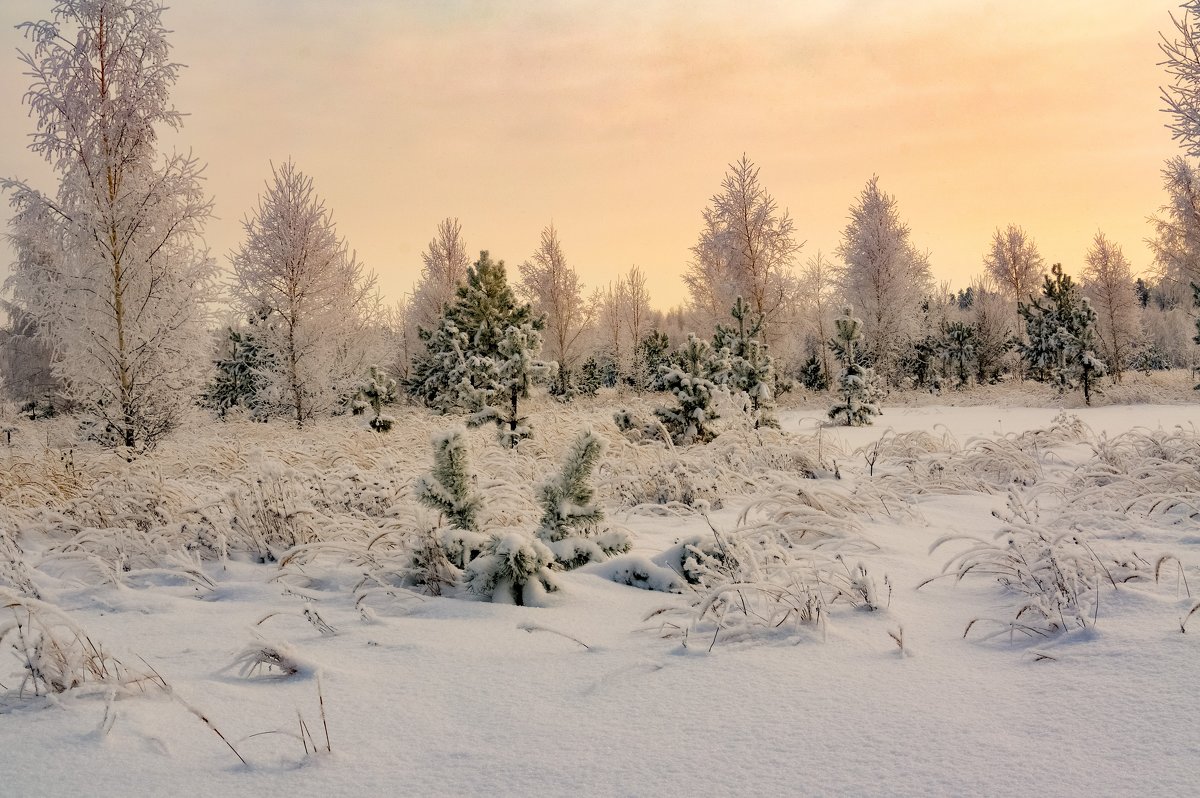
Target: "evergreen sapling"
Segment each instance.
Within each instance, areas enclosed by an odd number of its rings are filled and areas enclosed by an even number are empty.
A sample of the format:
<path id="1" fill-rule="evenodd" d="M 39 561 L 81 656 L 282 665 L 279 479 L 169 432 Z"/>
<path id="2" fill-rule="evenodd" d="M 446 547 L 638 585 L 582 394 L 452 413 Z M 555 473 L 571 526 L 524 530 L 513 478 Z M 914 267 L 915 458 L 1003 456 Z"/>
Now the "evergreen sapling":
<path id="1" fill-rule="evenodd" d="M 857 347 L 862 337 L 862 320 L 852 316 L 852 308 L 846 307 L 842 316 L 835 320 L 836 337 L 831 341 L 831 348 L 840 356 L 842 367 L 839 377 L 838 399 L 828 413 L 830 418 L 836 421 L 841 417 L 847 426 L 869 425 L 872 421 L 872 417 L 880 413 L 876 400 L 878 393 L 877 379 L 872 368 L 863 366 L 859 361 L 860 356 Z"/>
<path id="2" fill-rule="evenodd" d="M 598 463 L 604 447 L 603 441 L 593 432 L 587 431 L 575 441 L 557 478 L 543 485 L 538 495 L 544 512 L 537 535 L 552 551 L 558 564 L 565 569 L 575 568 L 588 562 L 603 560 L 615 554 L 628 551 L 632 543 L 626 534 L 613 531 L 596 534 L 604 514 L 594 499 L 594 492 L 588 482 Z"/>

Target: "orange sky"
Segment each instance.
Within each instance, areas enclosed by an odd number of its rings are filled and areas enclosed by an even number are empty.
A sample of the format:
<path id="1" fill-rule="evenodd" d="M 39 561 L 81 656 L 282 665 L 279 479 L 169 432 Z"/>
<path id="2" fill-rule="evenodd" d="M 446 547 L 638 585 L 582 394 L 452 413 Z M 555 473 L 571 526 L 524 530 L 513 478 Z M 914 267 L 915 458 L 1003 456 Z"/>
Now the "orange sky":
<path id="1" fill-rule="evenodd" d="M 636 264 L 648 273 L 654 303 L 665 308 L 685 300 L 681 275 L 708 199 L 718 189 L 727 164 L 745 153 L 761 167 L 761 181 L 793 218 L 805 246 L 800 259 L 836 248 L 849 205 L 873 172 L 897 199 L 917 245 L 930 251 L 934 274 L 961 286 L 979 270 L 993 228 L 1015 221 L 1034 234 L 1045 257 L 1075 271 L 1098 228 L 1123 245 L 1138 270 L 1148 266 L 1146 217 L 1162 203 L 1159 168 L 1177 150 L 1159 112 L 1158 31 L 1167 29 L 1174 2 L 1118 0 L 810 0 L 806 2 L 648 2 L 644 0 L 485 3 L 462 0 L 177 0 L 165 15 L 177 59 L 187 65 L 172 99 L 190 117 L 175 142 L 206 160 L 217 213 L 207 239 L 222 263 L 241 238 L 240 218 L 254 205 L 272 161 L 291 157 L 313 177 L 343 233 L 394 298 L 410 289 L 420 270 L 420 253 L 442 217 L 459 216 L 470 249 L 487 248 L 514 267 L 532 254 L 543 226 L 554 221 L 569 259 L 591 288 Z M 24 146 L 32 125 L 19 101 L 28 83 L 14 54 L 0 61 L 0 175 L 25 177 L 50 189 L 49 171 Z M 47 15 L 50 0 L 5 0 L 0 8 L 0 53 L 24 45 L 13 24 Z"/>

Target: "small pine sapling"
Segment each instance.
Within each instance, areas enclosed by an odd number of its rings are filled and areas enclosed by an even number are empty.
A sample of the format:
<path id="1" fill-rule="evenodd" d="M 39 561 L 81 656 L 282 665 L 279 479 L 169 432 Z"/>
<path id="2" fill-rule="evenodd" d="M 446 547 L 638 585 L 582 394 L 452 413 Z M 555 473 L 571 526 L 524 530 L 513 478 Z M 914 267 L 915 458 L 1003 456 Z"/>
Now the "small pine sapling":
<path id="1" fill-rule="evenodd" d="M 555 555 L 541 540 L 524 532 L 514 531 L 491 535 L 484 544 L 481 553 L 466 566 L 466 582 L 468 591 L 497 603 L 511 602 L 519 607 L 534 603 L 541 594 L 556 591 L 558 587 L 551 570 L 555 563 Z"/>
<path id="2" fill-rule="evenodd" d="M 588 482 L 603 452 L 604 442 L 593 432 L 587 431 L 577 439 L 569 452 L 562 471 L 556 479 L 543 485 L 540 490 L 540 501 L 544 510 L 537 535 L 552 551 L 558 564 L 565 569 L 571 569 L 592 561 L 598 561 L 629 550 L 631 542 L 625 533 L 614 531 L 595 534 L 603 517 L 603 510 L 594 501 L 594 492 Z"/>
<path id="3" fill-rule="evenodd" d="M 663 367 L 663 381 L 667 391 L 674 395 L 679 404 L 674 408 L 656 408 L 654 412 L 670 433 L 675 444 L 705 443 L 715 437 L 710 428 L 711 423 L 719 418 L 713 404 L 715 385 L 707 376 L 710 371 L 710 349 L 707 343 L 690 333 L 687 342 L 679 351 L 680 365 Z"/>
<path id="4" fill-rule="evenodd" d="M 417 499 L 423 505 L 442 514 L 451 528 L 439 534 L 439 541 L 451 563 L 462 569 L 477 553 L 484 538 L 479 531 L 477 518 L 481 503 L 473 491 L 467 463 L 467 447 L 462 429 L 452 429 L 433 437 L 435 463 L 432 472 L 416 481 L 414 488 Z"/>
<path id="5" fill-rule="evenodd" d="M 820 356 L 814 352 L 804 363 L 801 368 L 800 377 L 801 382 L 807 390 L 816 391 L 826 391 L 829 386 L 828 378 L 824 370 Z"/>
<path id="6" fill-rule="evenodd" d="M 388 432 L 394 424 L 394 418 L 383 413 L 383 405 L 394 403 L 397 397 L 397 383 L 378 367 L 373 365 L 370 369 L 365 385 L 359 392 L 359 396 L 365 401 L 375 414 L 369 422 L 369 427 L 377 432 Z"/>
<path id="7" fill-rule="evenodd" d="M 546 379 L 555 369 L 555 365 L 537 361 L 535 357 L 541 347 L 541 336 L 531 321 L 518 326 L 509 326 L 497 343 L 497 387 L 493 395 L 495 399 L 507 400 L 507 407 L 502 408 L 491 405 L 474 414 L 468 421 L 469 426 L 477 426 L 490 422 L 497 425 L 499 441 L 507 448 L 516 448 L 521 440 L 531 437 L 532 431 L 527 418 L 519 414 L 519 400 L 529 397 L 529 388 L 534 382 Z"/>
<path id="8" fill-rule="evenodd" d="M 828 413 L 830 418 L 836 420 L 842 418 L 847 426 L 867 425 L 871 423 L 871 418 L 880 413 L 876 400 L 878 389 L 874 369 L 861 365 L 856 345 L 860 342 L 862 335 L 862 320 L 853 317 L 851 307 L 846 307 L 842 316 L 835 320 L 836 337 L 830 344 L 842 361 L 842 369 L 839 376 L 838 399 Z"/>
<path id="9" fill-rule="evenodd" d="M 766 344 L 761 340 L 763 317 L 751 318 L 750 306 L 739 295 L 730 313 L 737 323 L 736 328 L 718 325 L 714 337 L 711 375 L 714 383 L 746 396 L 747 409 L 755 429 L 765 426 L 779 428 L 773 413 L 775 404 L 773 391 L 776 381 L 773 358 L 768 353 Z"/>

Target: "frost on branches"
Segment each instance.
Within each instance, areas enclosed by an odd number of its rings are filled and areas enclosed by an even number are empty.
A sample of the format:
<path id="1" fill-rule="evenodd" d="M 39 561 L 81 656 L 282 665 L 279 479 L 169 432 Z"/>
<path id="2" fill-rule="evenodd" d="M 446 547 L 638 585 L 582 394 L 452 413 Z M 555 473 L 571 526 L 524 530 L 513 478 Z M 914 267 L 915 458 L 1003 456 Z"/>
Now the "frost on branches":
<path id="1" fill-rule="evenodd" d="M 189 155 L 171 154 L 161 158 L 156 153 L 157 127 L 179 128 L 183 116 L 167 102 L 181 66 L 172 63 L 159 3 L 148 0 L 65 0 L 54 4 L 53 20 L 21 25 L 33 49 L 20 55 L 33 84 L 25 96 L 36 126 L 30 147 L 53 165 L 61 180 L 56 195 L 45 194 L 18 180 L 0 181 L 12 194 L 11 231 L 19 250 L 28 245 L 46 257 L 18 257 L 17 268 L 7 284 L 13 297 L 54 353 L 54 371 L 69 399 L 93 414 L 106 440 L 128 446 L 150 444 L 178 424 L 180 414 L 195 392 L 216 268 L 200 238 L 211 211 L 211 200 L 202 192 L 201 165 Z"/>
<path id="2" fill-rule="evenodd" d="M 1045 275 L 1041 299 L 1032 299 L 1030 304 L 1020 303 L 1019 311 L 1026 324 L 1027 342 L 1018 347 L 1035 380 L 1057 384 L 1060 391 L 1079 386 L 1083 390 L 1085 403 L 1089 404 L 1095 381 L 1106 373 L 1106 366 L 1096 353 L 1096 314 L 1087 298 L 1081 298 L 1070 276 L 1063 273 L 1061 264 L 1054 264 L 1050 275 Z"/>
<path id="3" fill-rule="evenodd" d="M 720 417 L 713 406 L 715 383 L 708 377 L 709 371 L 710 348 L 707 342 L 690 333 L 687 342 L 678 352 L 678 365 L 664 366 L 662 371 L 665 390 L 674 396 L 678 402 L 678 407 L 658 407 L 653 412 L 667 429 L 675 443 L 684 445 L 710 441 L 715 436 L 709 425 Z"/>
<path id="4" fill-rule="evenodd" d="M 315 191 L 312 180 L 289 161 L 277 168 L 272 165 L 272 178 L 255 211 L 243 221 L 245 239 L 240 249 L 232 255 L 234 296 L 243 313 L 264 318 L 260 340 L 271 366 L 262 370 L 263 378 L 279 399 L 275 412 L 292 416 L 299 426 L 319 413 L 330 411 L 354 391 L 354 384 L 370 360 L 368 328 L 379 311 L 375 275 L 366 270 L 338 232 L 329 212 Z"/>
<path id="5" fill-rule="evenodd" d="M 862 338 L 862 320 L 853 317 L 851 307 L 846 307 L 842 316 L 835 320 L 835 337 L 829 344 L 841 361 L 842 367 L 838 380 L 838 399 L 828 412 L 829 417 L 835 421 L 841 419 L 846 426 L 868 425 L 880 411 L 876 402 L 879 391 L 874 369 L 861 365 L 858 345 Z"/>
<path id="6" fill-rule="evenodd" d="M 540 501 L 544 510 L 537 535 L 552 551 L 558 564 L 565 569 L 571 569 L 589 562 L 603 560 L 615 554 L 628 551 L 631 546 L 630 538 L 621 532 L 608 531 L 597 534 L 604 512 L 594 500 L 594 492 L 588 482 L 603 452 L 604 443 L 595 433 L 588 431 L 581 435 L 572 446 L 562 470 L 556 479 L 543 485 L 540 490 Z"/>

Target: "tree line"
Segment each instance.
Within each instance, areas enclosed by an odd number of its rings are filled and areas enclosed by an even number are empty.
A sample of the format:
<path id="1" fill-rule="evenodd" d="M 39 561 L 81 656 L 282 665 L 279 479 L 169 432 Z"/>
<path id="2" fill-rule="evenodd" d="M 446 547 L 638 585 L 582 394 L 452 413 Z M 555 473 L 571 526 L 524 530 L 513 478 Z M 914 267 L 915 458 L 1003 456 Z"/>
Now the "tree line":
<path id="1" fill-rule="evenodd" d="M 997 228 L 983 254 L 979 276 L 957 293 L 933 280 L 928 251 L 918 247 L 894 197 L 872 176 L 853 201 L 837 248 L 806 257 L 792 219 L 762 184 L 759 167 L 745 155 L 730 165 L 707 207 L 683 279 L 688 301 L 667 311 L 653 309 L 640 267 L 588 291 L 570 261 L 557 227 L 548 225 L 510 287 L 503 262 L 468 249 L 459 219 L 443 219 L 422 255 L 422 271 L 410 294 L 389 305 L 379 296 L 375 275 L 358 260 L 308 176 L 291 160 L 272 166 L 262 195 L 243 220 L 243 238 L 224 281 L 202 235 L 213 208 L 194 155 L 158 151 L 158 130 L 179 127 L 183 116 L 168 100 L 181 66 L 171 61 L 162 7 L 152 0 L 64 0 L 54 6 L 54 20 L 22 24 L 30 47 L 19 55 L 33 81 L 26 97 L 35 126 L 31 147 L 53 166 L 59 182 L 54 192 L 4 178 L 13 211 L 8 234 L 17 256 L 3 301 L 10 321 L 0 340 L 4 391 L 35 416 L 68 407 L 91 415 L 90 435 L 118 445 L 149 444 L 178 424 L 184 408 L 197 399 L 222 415 L 238 406 L 257 418 L 286 417 L 301 425 L 324 414 L 374 407 L 375 424 L 384 424 L 380 407 L 399 391 L 441 412 L 468 411 L 479 423 L 494 422 L 513 444 L 528 431 L 518 403 L 539 380 L 563 400 L 610 385 L 671 392 L 715 377 L 741 386 L 756 423 L 769 418 L 769 402 L 794 382 L 810 390 L 844 387 L 847 368 L 890 386 L 941 390 L 1009 378 L 1049 380 L 1090 390 L 1100 375 L 1192 365 L 1193 305 L 1200 279 L 1200 176 L 1192 159 L 1175 157 L 1162 170 L 1167 201 L 1151 219 L 1154 272 L 1138 278 L 1120 246 L 1099 231 L 1083 257 L 1077 286 L 1058 263 L 1047 266 L 1032 235 L 1014 223 Z M 1196 9 L 1190 2 L 1177 26 L 1181 39 L 1162 46 L 1175 83 L 1163 93 L 1190 158 L 1200 157 L 1194 109 Z M 843 396 L 840 404 L 873 405 L 874 387 L 858 400 Z"/>

